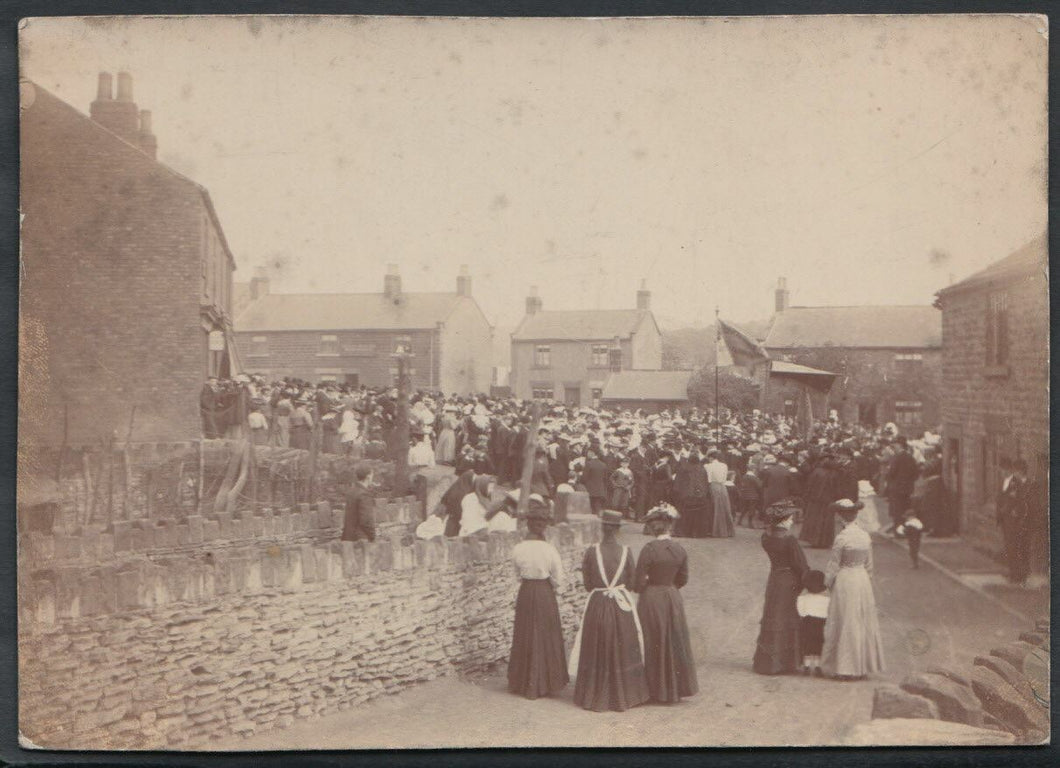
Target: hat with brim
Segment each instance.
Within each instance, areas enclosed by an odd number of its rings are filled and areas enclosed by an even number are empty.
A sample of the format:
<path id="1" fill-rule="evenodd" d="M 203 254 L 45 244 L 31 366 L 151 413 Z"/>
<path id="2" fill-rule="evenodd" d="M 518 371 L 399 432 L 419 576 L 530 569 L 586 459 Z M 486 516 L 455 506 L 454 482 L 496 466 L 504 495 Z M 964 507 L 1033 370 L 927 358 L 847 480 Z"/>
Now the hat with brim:
<path id="1" fill-rule="evenodd" d="M 865 505 L 859 501 L 853 501 L 845 498 L 832 502 L 828 508 L 835 513 L 847 513 L 861 510 Z"/>
<path id="2" fill-rule="evenodd" d="M 655 520 L 663 520 L 668 522 L 672 522 L 678 518 L 679 514 L 676 508 L 669 504 L 664 502 L 659 504 L 648 511 L 644 519 L 646 523 Z"/>
<path id="3" fill-rule="evenodd" d="M 791 499 L 783 499 L 772 504 L 764 511 L 763 515 L 766 521 L 772 525 L 778 524 L 795 515 L 799 509 Z"/>
<path id="4" fill-rule="evenodd" d="M 526 520 L 540 520 L 549 521 L 551 518 L 551 511 L 547 503 L 539 494 L 531 494 L 528 499 L 528 506 L 525 514 Z"/>
<path id="5" fill-rule="evenodd" d="M 601 511 L 600 518 L 602 525 L 617 527 L 621 525 L 623 518 L 620 512 L 606 509 Z"/>

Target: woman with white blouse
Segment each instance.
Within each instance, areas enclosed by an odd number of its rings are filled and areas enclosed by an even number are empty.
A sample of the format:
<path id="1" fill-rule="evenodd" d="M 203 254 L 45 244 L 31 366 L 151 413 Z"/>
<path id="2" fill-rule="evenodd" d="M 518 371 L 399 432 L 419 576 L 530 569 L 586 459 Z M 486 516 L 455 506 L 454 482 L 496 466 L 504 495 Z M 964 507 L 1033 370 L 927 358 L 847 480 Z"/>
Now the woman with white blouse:
<path id="1" fill-rule="evenodd" d="M 563 563 L 556 548 L 545 540 L 544 534 L 551 516 L 546 502 L 536 496 L 531 496 L 526 516 L 528 532 L 525 540 L 514 546 L 512 554 L 513 564 L 520 586 L 516 602 L 513 638 L 508 667 L 508 691 L 533 699 L 554 695 L 563 689 L 569 681 L 560 616 L 555 594 L 564 585 Z"/>

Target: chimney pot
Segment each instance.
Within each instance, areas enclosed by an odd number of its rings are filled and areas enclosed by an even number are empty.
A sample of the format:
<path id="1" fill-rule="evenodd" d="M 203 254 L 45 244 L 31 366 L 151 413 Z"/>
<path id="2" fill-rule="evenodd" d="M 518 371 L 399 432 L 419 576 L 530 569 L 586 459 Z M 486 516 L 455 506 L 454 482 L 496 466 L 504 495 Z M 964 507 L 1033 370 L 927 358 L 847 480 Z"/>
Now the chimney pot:
<path id="1" fill-rule="evenodd" d="M 391 263 L 387 265 L 387 273 L 384 279 L 384 295 L 386 298 L 396 302 L 400 299 L 401 291 L 401 279 L 398 270 L 398 265 Z"/>
<path id="2" fill-rule="evenodd" d="M 542 309 L 542 301 L 538 294 L 538 287 L 535 285 L 530 287 L 529 294 L 525 301 L 526 314 L 530 315 L 534 314 Z"/>
<path id="3" fill-rule="evenodd" d="M 133 101 L 133 84 L 131 74 L 127 72 L 119 72 L 117 76 L 117 100 L 130 102 Z"/>
<path id="4" fill-rule="evenodd" d="M 646 279 L 641 278 L 640 287 L 637 293 L 637 309 L 640 311 L 650 311 L 651 292 L 646 288 Z"/>
<path id="5" fill-rule="evenodd" d="M 142 151 L 153 159 L 157 158 L 157 138 L 152 134 L 151 112 L 147 110 L 140 110 L 140 123 L 139 144 Z"/>
<path id="6" fill-rule="evenodd" d="M 111 74 L 107 72 L 100 72 L 98 77 L 97 100 L 111 100 L 113 97 L 113 87 Z"/>
<path id="7" fill-rule="evenodd" d="M 266 271 L 264 267 L 256 267 L 249 287 L 251 300 L 253 300 L 269 294 L 269 279 Z"/>
<path id="8" fill-rule="evenodd" d="M 471 279 L 467 265 L 463 263 L 460 267 L 457 279 L 457 294 L 461 296 L 470 297 L 471 295 Z"/>
<path id="9" fill-rule="evenodd" d="M 778 278 L 777 288 L 775 291 L 775 312 L 779 313 L 787 309 L 789 305 L 790 295 L 787 289 L 786 276 Z"/>

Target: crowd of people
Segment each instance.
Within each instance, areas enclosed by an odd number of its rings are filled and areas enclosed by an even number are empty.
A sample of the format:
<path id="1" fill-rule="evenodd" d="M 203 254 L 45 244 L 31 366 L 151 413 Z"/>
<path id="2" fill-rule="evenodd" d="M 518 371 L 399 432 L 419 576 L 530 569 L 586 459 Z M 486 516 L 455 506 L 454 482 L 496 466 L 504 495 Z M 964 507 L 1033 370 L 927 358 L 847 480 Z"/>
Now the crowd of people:
<path id="1" fill-rule="evenodd" d="M 453 466 L 456 478 L 416 533 L 423 538 L 464 536 L 490 530 L 516 530 L 520 513 L 529 534 L 512 552 L 519 586 L 508 675 L 510 690 L 532 698 L 554 694 L 575 677 L 575 703 L 591 710 L 622 710 L 647 701 L 674 702 L 699 690 L 680 591 L 689 578 L 687 555 L 675 538 L 731 538 L 738 524 L 763 529 L 762 546 L 771 562 L 760 632 L 751 664 L 756 673 L 779 674 L 806 671 L 839 678 L 858 678 L 883 669 L 882 649 L 871 581 L 873 532 L 885 526 L 888 533 L 908 538 L 914 568 L 921 535 L 948 536 L 956 532 L 955 514 L 946 499 L 938 437 L 928 433 L 910 441 L 891 424 L 877 430 L 841 424 L 833 417 L 800 434 L 791 418 L 761 413 L 691 408 L 650 414 L 489 397 L 417 392 L 409 397 L 409 445 L 394 445 L 399 410 L 397 390 L 245 377 L 207 383 L 202 400 L 204 431 L 216 437 L 241 421 L 254 443 L 306 449 L 315 438 L 321 451 L 357 456 L 406 451 L 410 472 L 436 464 Z M 543 538 L 557 496 L 582 490 L 603 524 L 603 541 L 585 551 L 581 579 L 590 594 L 568 667 L 555 593 L 564 576 L 558 552 Z M 343 539 L 372 538 L 367 470 L 360 467 L 348 501 Z M 1025 479 L 1014 465 L 1000 493 L 1008 502 L 1002 525 L 1014 529 Z M 653 539 L 636 556 L 617 540 L 622 521 L 641 521 Z M 802 546 L 832 550 L 825 572 L 809 569 Z M 529 473 L 529 499 L 521 514 L 518 510 L 524 470 Z M 881 522 L 875 499 L 886 498 L 889 519 Z"/>

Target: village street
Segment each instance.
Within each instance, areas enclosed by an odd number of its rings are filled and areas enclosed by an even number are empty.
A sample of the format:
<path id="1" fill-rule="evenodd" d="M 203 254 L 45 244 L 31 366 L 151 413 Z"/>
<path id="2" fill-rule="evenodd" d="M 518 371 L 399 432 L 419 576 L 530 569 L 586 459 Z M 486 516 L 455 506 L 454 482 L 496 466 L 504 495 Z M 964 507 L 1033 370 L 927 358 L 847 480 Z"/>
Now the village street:
<path id="1" fill-rule="evenodd" d="M 890 540 L 875 536 L 876 592 L 887 667 L 883 675 L 860 682 L 841 682 L 797 676 L 767 677 L 754 674 L 751 667 L 769 562 L 759 546 L 760 532 L 738 527 L 735 539 L 680 540 L 690 555 L 691 580 L 683 592 L 698 667 L 700 694 L 675 706 L 644 706 L 622 713 L 592 713 L 571 704 L 573 684 L 559 698 L 530 701 L 507 694 L 503 673 L 476 680 L 444 678 L 364 706 L 241 739 L 218 742 L 217 749 L 234 750 L 522 746 L 707 746 L 836 744 L 851 727 L 870 719 L 873 689 L 882 682 L 898 682 L 910 672 L 945 664 L 970 674 L 973 658 L 1018 637 L 1048 605 L 1047 591 L 1024 592 L 1018 601 L 992 597 L 972 581 L 959 582 L 953 562 L 942 572 L 928 563 L 913 571 L 906 550 Z M 638 550 L 646 540 L 637 526 L 626 524 L 621 539 Z M 806 550 L 811 567 L 823 570 L 829 553 L 825 550 Z M 938 543 L 935 548 L 960 546 Z"/>

